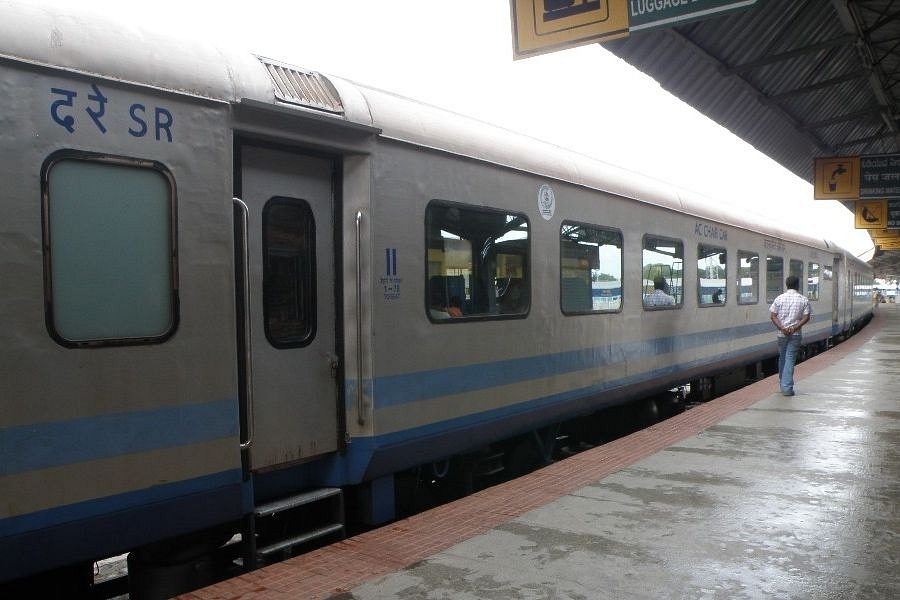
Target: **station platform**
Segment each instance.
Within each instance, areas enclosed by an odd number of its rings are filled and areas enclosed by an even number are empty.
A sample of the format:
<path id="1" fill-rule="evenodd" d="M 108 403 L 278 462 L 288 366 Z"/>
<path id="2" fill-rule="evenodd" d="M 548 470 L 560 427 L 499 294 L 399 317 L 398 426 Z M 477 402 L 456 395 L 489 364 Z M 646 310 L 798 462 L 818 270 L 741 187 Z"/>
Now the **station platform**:
<path id="1" fill-rule="evenodd" d="M 797 366 L 795 396 L 783 397 L 773 376 L 641 431 L 551 465 L 529 475 L 333 545 L 182 596 L 185 600 L 254 599 L 354 600 L 419 599 L 737 599 L 863 599 L 900 598 L 900 305 L 881 304 L 873 321 L 853 338 Z"/>

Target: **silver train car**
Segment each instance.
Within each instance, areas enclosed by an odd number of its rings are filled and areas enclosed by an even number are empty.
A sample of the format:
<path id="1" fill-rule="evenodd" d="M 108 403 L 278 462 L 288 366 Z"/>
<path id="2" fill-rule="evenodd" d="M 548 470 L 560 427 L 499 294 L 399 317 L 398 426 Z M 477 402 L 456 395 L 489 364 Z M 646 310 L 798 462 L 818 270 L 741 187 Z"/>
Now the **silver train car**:
<path id="1" fill-rule="evenodd" d="M 0 5 L 0 212 L 0 548 L 0 581 L 9 583 L 34 575 L 77 587 L 98 559 L 128 553 L 133 597 L 162 597 L 203 582 L 216 552 L 236 546 L 245 564 L 323 536 L 342 534 L 346 515 L 365 523 L 383 524 L 397 516 L 401 474 L 425 467 L 439 478 L 456 469 L 471 478 L 491 459 L 501 466 L 527 444 L 546 453 L 555 425 L 688 382 L 705 382 L 771 360 L 777 351 L 767 309 L 788 274 L 798 274 L 815 312 L 803 335 L 808 349 L 822 348 L 861 327 L 871 316 L 872 268 L 826 240 L 744 216 L 730 208 L 581 155 L 355 83 L 264 58 L 136 29 L 129 25 L 16 0 Z M 659 307 L 647 301 L 656 279 L 664 279 L 673 304 Z"/>

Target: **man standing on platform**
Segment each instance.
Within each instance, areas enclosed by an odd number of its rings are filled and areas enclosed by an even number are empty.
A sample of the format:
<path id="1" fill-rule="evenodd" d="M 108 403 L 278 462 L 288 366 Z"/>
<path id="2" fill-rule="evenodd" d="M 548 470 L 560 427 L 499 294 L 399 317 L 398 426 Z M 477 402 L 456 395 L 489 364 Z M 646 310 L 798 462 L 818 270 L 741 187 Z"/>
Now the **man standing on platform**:
<path id="1" fill-rule="evenodd" d="M 787 290 L 776 298 L 769 309 L 771 321 L 779 331 L 777 339 L 779 354 L 779 373 L 781 393 L 785 396 L 794 396 L 793 387 L 794 383 L 793 376 L 797 355 L 801 346 L 802 337 L 801 328 L 808 322 L 811 315 L 811 307 L 807 297 L 799 293 L 799 279 L 796 275 L 787 276 L 785 283 Z"/>

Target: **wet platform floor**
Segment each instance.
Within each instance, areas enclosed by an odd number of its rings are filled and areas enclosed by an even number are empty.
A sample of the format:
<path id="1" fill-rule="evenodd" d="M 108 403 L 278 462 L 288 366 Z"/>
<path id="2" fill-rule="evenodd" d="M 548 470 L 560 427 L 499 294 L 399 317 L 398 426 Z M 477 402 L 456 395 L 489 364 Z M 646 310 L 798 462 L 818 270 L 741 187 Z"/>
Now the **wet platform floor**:
<path id="1" fill-rule="evenodd" d="M 190 599 L 333 598 L 337 600 L 427 599 L 770 599 L 900 599 L 900 305 L 881 305 L 873 322 L 850 340 L 797 366 L 795 396 L 783 397 L 773 376 L 637 433 L 562 461 L 522 478 L 325 548 L 183 596 Z"/>

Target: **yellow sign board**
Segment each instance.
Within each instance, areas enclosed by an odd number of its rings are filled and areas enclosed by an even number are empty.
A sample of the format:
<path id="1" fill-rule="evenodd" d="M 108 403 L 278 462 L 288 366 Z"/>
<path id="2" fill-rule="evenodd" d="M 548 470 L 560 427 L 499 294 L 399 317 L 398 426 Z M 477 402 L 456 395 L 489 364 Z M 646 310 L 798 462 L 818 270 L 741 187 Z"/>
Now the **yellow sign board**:
<path id="1" fill-rule="evenodd" d="M 628 13 L 625 3 L 605 0 L 570 0 L 566 1 L 528 0 L 512 0 L 514 57 L 519 59 L 582 45 L 628 36 Z"/>
<path id="2" fill-rule="evenodd" d="M 875 230 L 873 229 L 868 231 L 870 237 L 874 240 L 891 240 L 896 239 L 900 240 L 900 229 L 893 229 Z"/>
<path id="3" fill-rule="evenodd" d="M 590 43 L 607 41 L 626 36 L 631 32 L 659 27 L 667 27 L 686 22 L 710 18 L 726 12 L 748 8 L 759 0 L 510 0 L 513 28 L 514 58 L 518 59 Z"/>
<path id="4" fill-rule="evenodd" d="M 866 200 L 855 202 L 855 227 L 858 229 L 875 229 L 882 230 L 886 228 L 888 217 L 888 204 L 887 200 Z"/>
<path id="5" fill-rule="evenodd" d="M 875 243 L 883 250 L 900 250 L 900 238 L 895 240 L 883 240 Z"/>
<path id="6" fill-rule="evenodd" d="M 815 174 L 814 199 L 842 200 L 853 200 L 859 198 L 860 188 L 860 156 L 850 157 L 815 158 Z"/>

